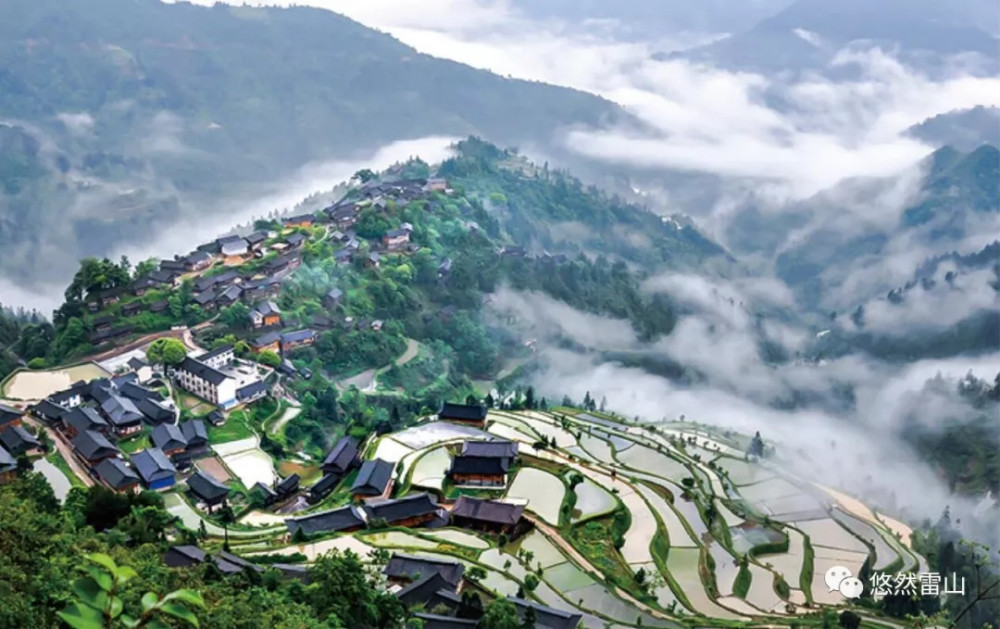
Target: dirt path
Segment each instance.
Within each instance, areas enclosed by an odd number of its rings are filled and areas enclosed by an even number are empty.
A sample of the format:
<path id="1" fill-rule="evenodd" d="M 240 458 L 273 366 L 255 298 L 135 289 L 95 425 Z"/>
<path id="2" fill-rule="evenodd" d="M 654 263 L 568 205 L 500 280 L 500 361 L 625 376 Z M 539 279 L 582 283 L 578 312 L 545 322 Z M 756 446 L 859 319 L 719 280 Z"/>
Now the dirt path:
<path id="1" fill-rule="evenodd" d="M 369 388 L 374 383 L 377 370 L 375 369 L 368 369 L 350 378 L 343 380 L 338 383 L 338 388 L 341 390 L 345 390 L 353 386 L 354 386 L 363 391 Z"/>
<path id="2" fill-rule="evenodd" d="M 402 366 L 409 362 L 418 355 L 420 347 L 420 343 L 413 339 L 407 339 L 407 347 L 403 354 L 398 357 L 393 363 L 397 366 Z"/>

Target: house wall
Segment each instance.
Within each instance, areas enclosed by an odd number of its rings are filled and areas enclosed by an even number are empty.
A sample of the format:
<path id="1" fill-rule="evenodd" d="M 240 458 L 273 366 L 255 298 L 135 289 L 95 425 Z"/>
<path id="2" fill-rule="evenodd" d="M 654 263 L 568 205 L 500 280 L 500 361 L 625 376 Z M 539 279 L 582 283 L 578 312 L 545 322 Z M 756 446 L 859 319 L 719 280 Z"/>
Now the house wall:
<path id="1" fill-rule="evenodd" d="M 452 479 L 455 484 L 495 485 L 503 487 L 506 483 L 506 475 L 459 474 L 452 474 Z"/>
<path id="2" fill-rule="evenodd" d="M 175 482 L 175 477 L 172 475 L 163 478 L 155 480 L 148 485 L 151 490 L 159 490 L 166 489 L 173 486 Z"/>

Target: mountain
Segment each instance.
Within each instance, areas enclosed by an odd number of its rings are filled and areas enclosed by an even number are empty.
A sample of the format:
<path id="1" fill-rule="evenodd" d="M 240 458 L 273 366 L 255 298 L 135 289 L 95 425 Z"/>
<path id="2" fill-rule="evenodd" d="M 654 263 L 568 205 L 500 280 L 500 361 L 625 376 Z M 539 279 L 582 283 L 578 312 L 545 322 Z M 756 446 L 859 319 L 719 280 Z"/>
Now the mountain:
<path id="1" fill-rule="evenodd" d="M 792 0 L 751 0 L 735 3 L 724 0 L 707 0 L 695 3 L 665 3 L 654 0 L 634 0 L 622 3 L 611 3 L 600 0 L 515 0 L 510 4 L 522 14 L 534 19 L 554 20 L 587 29 L 604 29 L 623 39 L 658 42 L 662 40 L 683 42 L 685 37 L 700 36 L 713 36 L 743 30 L 748 23 L 755 23 L 777 12 L 791 4 Z"/>
<path id="2" fill-rule="evenodd" d="M 853 42 L 860 42 L 900 51 L 904 58 L 925 68 L 944 68 L 943 57 L 963 53 L 977 53 L 983 63 L 982 72 L 987 75 L 996 70 L 997 32 L 988 30 L 996 21 L 995 5 L 985 0 L 963 0 L 946 4 L 930 0 L 849 0 L 834 3 L 823 0 L 798 0 L 778 13 L 728 38 L 685 53 L 686 57 L 698 61 L 711 62 L 728 68 L 766 72 L 820 70 L 827 68 L 836 53 Z"/>
<path id="3" fill-rule="evenodd" d="M 0 33 L 0 161 L 5 165 L 0 200 L 0 272 L 19 278 L 64 278 L 78 256 L 103 255 L 124 242 L 140 243 L 166 225 L 213 207 L 239 193 L 252 198 L 270 190 L 264 184 L 281 180 L 306 163 L 366 155 L 387 142 L 424 136 L 481 134 L 505 145 L 529 140 L 542 146 L 567 125 L 596 125 L 625 118 L 617 106 L 589 94 L 542 84 L 508 79 L 419 53 L 390 37 L 328 11 L 309 8 L 198 7 L 186 3 L 166 4 L 153 0 L 91 0 L 79 2 L 1 0 Z"/>
<path id="4" fill-rule="evenodd" d="M 986 143 L 997 143 L 1000 139 L 1000 108 L 979 106 L 971 109 L 945 113 L 937 115 L 909 128 L 907 134 L 937 147 L 948 146 L 967 151 Z"/>

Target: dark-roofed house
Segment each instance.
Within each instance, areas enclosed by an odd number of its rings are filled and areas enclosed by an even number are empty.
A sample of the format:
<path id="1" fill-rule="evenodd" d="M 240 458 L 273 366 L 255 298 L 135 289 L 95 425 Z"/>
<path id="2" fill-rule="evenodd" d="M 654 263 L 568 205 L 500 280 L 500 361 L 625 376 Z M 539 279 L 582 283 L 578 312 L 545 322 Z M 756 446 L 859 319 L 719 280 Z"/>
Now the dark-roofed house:
<path id="1" fill-rule="evenodd" d="M 498 487 L 506 486 L 506 476 L 509 468 L 508 459 L 495 457 L 487 457 L 455 455 L 447 474 L 455 485 Z"/>
<path id="2" fill-rule="evenodd" d="M 387 495 L 391 488 L 391 484 L 394 467 L 393 463 L 381 459 L 365 460 L 361 466 L 356 479 L 351 488 L 352 496 L 371 497 Z"/>
<path id="3" fill-rule="evenodd" d="M 225 485 L 204 471 L 198 471 L 186 480 L 191 493 L 201 502 L 205 504 L 207 511 L 211 512 L 214 507 L 222 503 L 227 497 L 229 493 L 229 488 Z"/>
<path id="4" fill-rule="evenodd" d="M 483 499 L 466 496 L 460 496 L 451 509 L 450 515 L 452 523 L 456 526 L 506 535 L 509 540 L 514 540 L 530 529 L 530 522 L 523 517 L 524 506 L 496 500 Z"/>
<path id="5" fill-rule="evenodd" d="M 478 626 L 480 620 L 463 618 L 427 613 L 416 613 L 412 616 L 421 621 L 423 629 L 473 629 Z"/>
<path id="6" fill-rule="evenodd" d="M 0 484 L 12 481 L 16 478 L 17 472 L 17 464 L 15 458 L 0 445 Z"/>
<path id="7" fill-rule="evenodd" d="M 404 248 L 410 241 L 410 232 L 404 229 L 397 229 L 385 233 L 382 238 L 382 243 L 385 248 L 390 251 L 393 251 Z"/>
<path id="8" fill-rule="evenodd" d="M 476 405 L 460 404 L 445 402 L 438 413 L 438 419 L 471 424 L 481 427 L 485 427 L 485 422 L 487 415 L 487 408 L 483 405 Z"/>
<path id="9" fill-rule="evenodd" d="M 190 545 L 178 545 L 169 547 L 163 557 L 163 561 L 168 567 L 175 568 L 179 568 L 202 564 L 207 558 L 206 553 L 198 547 Z"/>
<path id="10" fill-rule="evenodd" d="M 12 426 L 0 431 L 0 444 L 10 453 L 14 456 L 28 455 L 29 456 L 41 453 L 41 445 L 35 436 L 30 433 L 22 426 Z"/>
<path id="11" fill-rule="evenodd" d="M 332 492 L 334 488 L 338 485 L 342 477 L 337 474 L 325 474 L 322 478 L 312 485 L 309 489 L 309 494 L 307 499 L 312 505 L 320 501 Z"/>
<path id="12" fill-rule="evenodd" d="M 63 418 L 64 426 L 69 437 L 73 438 L 85 431 L 90 430 L 106 433 L 111 429 L 103 417 L 93 408 L 89 407 L 77 406 L 67 413 Z"/>
<path id="13" fill-rule="evenodd" d="M 282 219 L 282 223 L 287 227 L 310 227 L 315 220 L 315 216 L 311 214 L 303 214 L 301 215 L 293 216 Z"/>
<path id="14" fill-rule="evenodd" d="M 279 500 L 284 500 L 298 492 L 300 479 L 298 474 L 293 473 L 283 479 L 275 485 L 274 490 Z"/>
<path id="15" fill-rule="evenodd" d="M 464 566 L 459 562 L 394 553 L 384 568 L 383 573 L 391 583 L 408 584 L 433 575 L 439 575 L 445 584 L 450 587 L 452 591 L 456 590 L 461 582 L 464 572 Z"/>
<path id="16" fill-rule="evenodd" d="M 330 309 L 335 309 L 339 306 L 341 298 L 343 297 L 343 292 L 341 289 L 334 287 L 327 292 L 324 297 L 324 305 Z"/>
<path id="17" fill-rule="evenodd" d="M 466 456 L 488 457 L 501 458 L 507 459 L 511 464 L 518 454 L 518 443 L 511 440 L 473 440 L 465 441 L 462 445 L 461 455 Z"/>
<path id="18" fill-rule="evenodd" d="M 77 455 L 90 465 L 92 466 L 107 458 L 113 457 L 119 454 L 118 448 L 111 443 L 104 434 L 93 430 L 83 430 L 70 442 Z"/>
<path id="19" fill-rule="evenodd" d="M 242 288 L 239 286 L 229 286 L 222 290 L 217 296 L 215 301 L 220 306 L 229 306 L 239 301 L 242 295 Z"/>
<path id="20" fill-rule="evenodd" d="M 282 334 L 280 342 L 282 352 L 286 352 L 301 347 L 309 346 L 314 343 L 316 336 L 316 332 L 310 329 L 305 329 Z"/>
<path id="21" fill-rule="evenodd" d="M 278 500 L 278 496 L 274 489 L 262 482 L 258 481 L 250 490 L 251 494 L 258 493 L 262 498 L 264 506 L 269 506 Z"/>
<path id="22" fill-rule="evenodd" d="M 122 315 L 126 316 L 126 317 L 135 315 L 143 309 L 144 305 L 141 301 L 136 300 L 125 304 L 122 308 Z"/>
<path id="23" fill-rule="evenodd" d="M 389 524 L 399 526 L 415 527 L 433 520 L 437 517 L 440 507 L 434 498 L 428 493 L 423 492 L 409 495 L 403 498 L 368 504 L 364 506 L 369 520 L 384 520 Z"/>
<path id="24" fill-rule="evenodd" d="M 433 573 L 413 582 L 396 592 L 395 596 L 408 608 L 419 606 L 423 606 L 427 609 L 432 599 L 436 598 L 436 593 L 441 590 L 448 591 L 449 584 L 439 573 Z"/>
<path id="25" fill-rule="evenodd" d="M 214 426 L 220 426 L 224 425 L 226 420 L 226 416 L 220 411 L 217 409 L 211 412 L 207 417 L 209 422 Z"/>
<path id="26" fill-rule="evenodd" d="M 250 347 L 255 352 L 271 351 L 277 354 L 280 350 L 281 332 L 273 331 L 261 335 L 250 341 Z"/>
<path id="27" fill-rule="evenodd" d="M 305 243 L 308 238 L 305 234 L 297 232 L 289 235 L 285 240 L 285 242 L 289 247 L 296 248 L 300 246 Z"/>
<path id="28" fill-rule="evenodd" d="M 358 465 L 358 441 L 351 437 L 342 437 L 334 446 L 326 456 L 321 466 L 323 471 L 328 474 L 336 474 L 340 476 L 344 476 L 353 468 Z"/>
<path id="29" fill-rule="evenodd" d="M 127 365 L 137 376 L 138 382 L 143 383 L 147 382 L 152 378 L 153 372 L 152 368 L 146 359 L 138 357 L 133 357 L 128 360 Z"/>
<path id="30" fill-rule="evenodd" d="M 141 431 L 143 416 L 132 400 L 123 396 L 114 394 L 108 397 L 101 405 L 101 410 L 107 418 L 114 432 L 119 436 L 127 436 Z"/>
<path id="31" fill-rule="evenodd" d="M 0 430 L 15 426 L 20 426 L 23 418 L 23 414 L 20 410 L 5 404 L 0 404 Z"/>
<path id="32" fill-rule="evenodd" d="M 248 235 L 245 239 L 250 248 L 255 251 L 261 248 L 268 237 L 267 233 L 263 231 L 257 231 Z"/>
<path id="33" fill-rule="evenodd" d="M 150 437 L 151 441 L 155 447 L 160 449 L 163 453 L 171 457 L 184 452 L 187 447 L 187 442 L 181 430 L 177 425 L 169 424 L 162 424 L 153 429 Z"/>
<path id="34" fill-rule="evenodd" d="M 42 420 L 51 425 L 57 425 L 61 423 L 63 418 L 69 411 L 65 408 L 53 402 L 49 399 L 45 399 L 31 407 L 32 414 Z M 2 420 L 0 420 L 0 425 L 2 425 Z M 3 410 L 0 410 L 1 415 Z"/>
<path id="35" fill-rule="evenodd" d="M 212 262 L 212 256 L 206 252 L 200 251 L 195 251 L 183 260 L 184 269 L 188 271 L 199 271 L 208 268 Z M 161 262 L 161 269 L 163 266 Z"/>
<path id="36" fill-rule="evenodd" d="M 568 612 L 541 605 L 535 602 L 513 597 L 507 599 L 517 607 L 518 618 L 522 623 L 529 607 L 533 609 L 535 618 L 535 628 L 540 629 L 577 629 L 582 619 L 582 614 Z"/>
<path id="37" fill-rule="evenodd" d="M 173 486 L 175 482 L 176 469 L 167 456 L 158 448 L 151 448 L 134 453 L 131 457 L 131 463 L 138 473 L 146 487 L 152 490 L 161 490 Z"/>
<path id="38" fill-rule="evenodd" d="M 248 404 L 266 396 L 269 390 L 269 386 L 264 380 L 257 380 L 237 389 L 237 399 L 240 404 Z"/>
<path id="39" fill-rule="evenodd" d="M 274 301 L 269 300 L 257 304 L 250 312 L 250 317 L 252 325 L 256 328 L 280 325 L 281 321 L 281 312 L 277 305 Z"/>
<path id="40" fill-rule="evenodd" d="M 166 398 L 156 390 L 147 388 L 135 382 L 123 382 L 117 386 L 120 393 L 124 396 L 137 402 L 143 399 L 153 399 L 158 401 L 162 401 Z"/>
<path id="41" fill-rule="evenodd" d="M 120 492 L 139 491 L 139 477 L 126 461 L 120 458 L 115 457 L 102 460 L 95 468 L 95 472 L 103 484 L 113 491 Z"/>
<path id="42" fill-rule="evenodd" d="M 359 530 L 365 526 L 365 522 L 358 508 L 353 506 L 348 506 L 340 508 L 299 517 L 286 519 L 285 523 L 293 537 L 300 533 L 307 536 L 336 532 L 349 532 Z"/>
<path id="43" fill-rule="evenodd" d="M 187 444 L 185 451 L 186 457 L 192 457 L 199 456 L 208 450 L 209 440 L 207 428 L 203 420 L 191 420 L 181 424 L 179 427 Z"/>
<path id="44" fill-rule="evenodd" d="M 155 426 L 165 423 L 173 423 L 177 415 L 176 410 L 165 403 L 152 398 L 145 398 L 136 401 L 136 406 L 142 413 L 146 419 L 147 423 Z"/>
<path id="45" fill-rule="evenodd" d="M 223 574 L 228 575 L 242 573 L 249 570 L 259 573 L 263 572 L 265 568 L 247 561 L 237 556 L 225 551 L 220 551 L 210 558 Z"/>

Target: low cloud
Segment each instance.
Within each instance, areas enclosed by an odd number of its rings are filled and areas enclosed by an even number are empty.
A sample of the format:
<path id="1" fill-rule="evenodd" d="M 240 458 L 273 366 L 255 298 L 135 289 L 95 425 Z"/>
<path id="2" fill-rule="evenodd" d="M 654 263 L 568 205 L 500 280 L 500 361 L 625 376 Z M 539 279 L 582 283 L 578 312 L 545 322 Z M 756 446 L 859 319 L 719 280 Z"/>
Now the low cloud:
<path id="1" fill-rule="evenodd" d="M 94 118 L 88 113 L 82 111 L 77 113 L 59 113 L 56 117 L 71 134 L 81 136 L 89 134 L 94 126 Z"/>

